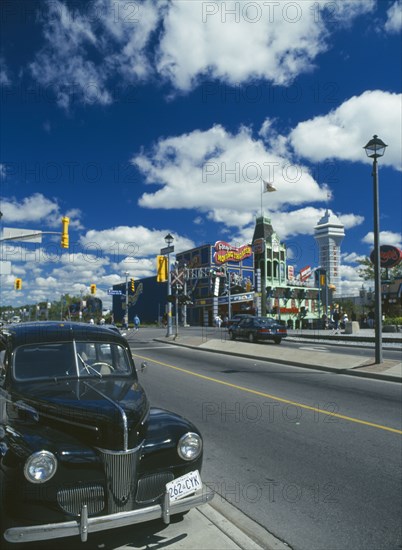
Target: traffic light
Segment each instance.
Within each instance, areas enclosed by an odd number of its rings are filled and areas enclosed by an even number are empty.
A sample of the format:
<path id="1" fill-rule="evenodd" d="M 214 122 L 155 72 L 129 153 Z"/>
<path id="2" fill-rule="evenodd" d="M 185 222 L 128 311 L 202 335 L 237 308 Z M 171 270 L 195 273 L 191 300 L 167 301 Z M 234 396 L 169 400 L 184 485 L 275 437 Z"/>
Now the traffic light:
<path id="1" fill-rule="evenodd" d="M 157 282 L 166 282 L 168 279 L 168 266 L 167 257 L 162 255 L 158 255 L 157 258 Z"/>
<path id="2" fill-rule="evenodd" d="M 91 294 L 94 294 L 92 295 L 96 294 L 96 284 L 91 284 L 90 286 L 90 290 Z"/>
<path id="3" fill-rule="evenodd" d="M 130 283 L 131 291 L 134 292 L 135 290 L 135 282 L 134 278 L 131 278 Z"/>
<path id="4" fill-rule="evenodd" d="M 286 288 L 284 294 L 284 298 L 287 300 L 291 299 L 293 295 L 293 289 L 289 288 Z"/>
<path id="5" fill-rule="evenodd" d="M 298 296 L 299 300 L 302 300 L 306 298 L 306 289 L 299 289 Z"/>
<path id="6" fill-rule="evenodd" d="M 16 278 L 15 281 L 14 286 L 16 291 L 17 290 L 21 290 L 22 288 L 22 279 L 20 278 Z"/>
<path id="7" fill-rule="evenodd" d="M 70 219 L 66 216 L 62 218 L 62 226 L 61 243 L 61 247 L 64 248 L 68 249 L 69 247 L 69 242 L 68 227 Z"/>

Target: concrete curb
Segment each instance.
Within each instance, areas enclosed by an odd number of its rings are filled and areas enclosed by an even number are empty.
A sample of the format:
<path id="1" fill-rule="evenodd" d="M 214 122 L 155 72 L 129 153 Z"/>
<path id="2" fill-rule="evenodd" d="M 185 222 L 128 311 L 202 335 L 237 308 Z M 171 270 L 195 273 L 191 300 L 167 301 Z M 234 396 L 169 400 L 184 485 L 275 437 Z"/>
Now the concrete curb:
<path id="1" fill-rule="evenodd" d="M 200 510 L 211 521 L 222 531 L 226 533 L 241 549 L 248 550 L 288 550 L 291 548 L 286 543 L 278 539 L 259 524 L 257 523 L 217 494 L 214 499 L 205 507 Z"/>

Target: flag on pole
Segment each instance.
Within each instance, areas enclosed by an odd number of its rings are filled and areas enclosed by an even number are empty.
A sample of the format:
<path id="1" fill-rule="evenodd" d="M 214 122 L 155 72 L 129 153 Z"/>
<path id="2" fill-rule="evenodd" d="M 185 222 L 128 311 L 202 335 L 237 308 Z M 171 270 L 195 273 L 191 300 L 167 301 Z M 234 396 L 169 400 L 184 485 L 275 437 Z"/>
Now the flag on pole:
<path id="1" fill-rule="evenodd" d="M 275 186 L 271 183 L 264 180 L 262 180 L 263 182 L 263 191 L 264 193 L 268 192 L 272 192 L 277 190 Z"/>

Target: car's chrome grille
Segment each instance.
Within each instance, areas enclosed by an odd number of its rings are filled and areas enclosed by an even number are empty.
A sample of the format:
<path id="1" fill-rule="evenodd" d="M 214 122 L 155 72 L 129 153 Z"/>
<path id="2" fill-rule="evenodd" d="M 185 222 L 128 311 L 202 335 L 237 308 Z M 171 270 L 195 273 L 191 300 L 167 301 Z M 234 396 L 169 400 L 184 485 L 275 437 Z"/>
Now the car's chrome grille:
<path id="1" fill-rule="evenodd" d="M 169 472 L 162 472 L 151 475 L 143 477 L 138 481 L 138 487 L 137 491 L 136 500 L 139 503 L 147 502 L 155 499 L 159 497 L 164 493 L 166 484 L 174 479 L 173 473 Z"/>
<path id="2" fill-rule="evenodd" d="M 57 492 L 57 500 L 60 507 L 66 512 L 75 516 L 79 516 L 81 512 L 83 505 L 87 505 L 89 517 L 103 511 L 105 505 L 104 492 L 104 488 L 100 485 L 92 484 L 90 485 L 84 485 L 77 487 L 62 489 Z"/>
<path id="3" fill-rule="evenodd" d="M 100 453 L 104 466 L 106 479 L 107 499 L 107 509 L 108 513 L 113 513 L 133 509 L 137 483 L 137 471 L 141 445 L 135 449 L 124 452 L 115 452 L 102 449 L 98 449 Z"/>

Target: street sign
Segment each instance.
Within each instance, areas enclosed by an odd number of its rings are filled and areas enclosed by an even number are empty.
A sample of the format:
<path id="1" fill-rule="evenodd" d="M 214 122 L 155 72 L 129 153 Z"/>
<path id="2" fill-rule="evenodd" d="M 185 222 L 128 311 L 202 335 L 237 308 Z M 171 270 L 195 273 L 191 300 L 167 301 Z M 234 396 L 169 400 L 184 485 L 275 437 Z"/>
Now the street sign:
<path id="1" fill-rule="evenodd" d="M 28 240 L 34 243 L 42 243 L 42 231 L 34 230 L 23 229 L 11 228 L 5 228 L 3 229 L 3 233 L 0 240 L 14 240 L 19 241 Z"/>
<path id="2" fill-rule="evenodd" d="M 174 246 L 169 246 L 164 248 L 163 247 L 160 251 L 160 254 L 163 255 L 165 255 L 170 254 L 174 252 Z"/>
<path id="3" fill-rule="evenodd" d="M 112 289 L 108 289 L 107 293 L 110 295 L 123 295 L 123 291 L 119 290 Z"/>
<path id="4" fill-rule="evenodd" d="M 0 260 L 0 275 L 10 275 L 11 273 L 11 262 L 9 261 Z"/>

